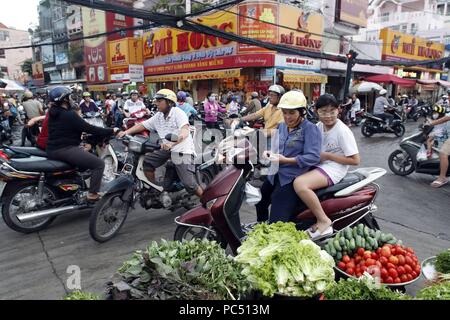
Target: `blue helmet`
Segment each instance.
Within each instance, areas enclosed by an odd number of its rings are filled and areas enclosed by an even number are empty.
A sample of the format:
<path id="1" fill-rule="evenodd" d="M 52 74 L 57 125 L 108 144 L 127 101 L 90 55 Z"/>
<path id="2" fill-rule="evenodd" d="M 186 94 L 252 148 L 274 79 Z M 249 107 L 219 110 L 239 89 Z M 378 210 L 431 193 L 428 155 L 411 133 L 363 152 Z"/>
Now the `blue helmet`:
<path id="1" fill-rule="evenodd" d="M 182 91 L 179 91 L 177 94 L 177 99 L 180 101 L 185 101 L 187 96 L 186 92 Z"/>
<path id="2" fill-rule="evenodd" d="M 63 100 L 67 98 L 72 94 L 72 90 L 70 88 L 62 86 L 58 86 L 50 90 L 48 95 L 51 102 L 58 103 L 62 102 Z"/>

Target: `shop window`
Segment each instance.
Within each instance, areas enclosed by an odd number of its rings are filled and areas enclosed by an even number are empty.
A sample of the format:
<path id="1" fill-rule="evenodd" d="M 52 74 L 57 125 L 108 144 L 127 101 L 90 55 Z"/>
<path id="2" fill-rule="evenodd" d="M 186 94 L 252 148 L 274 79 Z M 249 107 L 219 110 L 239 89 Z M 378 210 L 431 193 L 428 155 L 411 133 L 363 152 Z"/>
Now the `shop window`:
<path id="1" fill-rule="evenodd" d="M 5 58 L 6 58 L 5 50 L 4 49 L 0 49 L 0 58 L 4 59 Z"/>
<path id="2" fill-rule="evenodd" d="M 390 13 L 388 12 L 384 12 L 386 13 L 382 13 L 381 16 L 381 22 L 388 22 L 389 20 Z"/>

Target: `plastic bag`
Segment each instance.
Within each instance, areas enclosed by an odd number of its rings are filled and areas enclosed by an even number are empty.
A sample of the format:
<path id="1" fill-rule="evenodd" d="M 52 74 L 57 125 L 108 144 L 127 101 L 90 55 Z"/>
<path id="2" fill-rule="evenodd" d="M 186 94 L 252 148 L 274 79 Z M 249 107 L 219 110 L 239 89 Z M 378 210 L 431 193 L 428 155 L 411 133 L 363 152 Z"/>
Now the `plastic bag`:
<path id="1" fill-rule="evenodd" d="M 424 144 L 422 144 L 420 149 L 419 150 L 417 154 L 417 161 L 423 161 L 427 160 L 427 150 Z"/>
<path id="2" fill-rule="evenodd" d="M 249 183 L 247 181 L 245 188 L 246 202 L 251 205 L 254 204 L 258 203 L 261 201 L 262 197 L 260 189 L 253 186 Z"/>

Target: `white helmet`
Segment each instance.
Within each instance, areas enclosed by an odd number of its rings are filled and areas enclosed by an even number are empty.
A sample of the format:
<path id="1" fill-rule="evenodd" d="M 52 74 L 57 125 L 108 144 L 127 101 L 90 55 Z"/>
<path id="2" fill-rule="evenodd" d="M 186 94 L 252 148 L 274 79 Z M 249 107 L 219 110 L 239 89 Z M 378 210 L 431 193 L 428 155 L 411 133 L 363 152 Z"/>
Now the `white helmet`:
<path id="1" fill-rule="evenodd" d="M 387 94 L 387 90 L 385 89 L 381 89 L 379 92 L 380 95 L 384 95 Z"/>
<path id="2" fill-rule="evenodd" d="M 285 93 L 285 89 L 282 86 L 278 85 L 273 85 L 269 87 L 268 91 L 270 92 L 274 92 L 278 94 L 280 96 L 281 96 Z"/>
<path id="3" fill-rule="evenodd" d="M 307 104 L 306 98 L 301 90 L 291 90 L 282 96 L 278 105 L 278 108 L 283 109 L 292 109 L 290 110 L 301 108 L 305 108 Z"/>
<path id="4" fill-rule="evenodd" d="M 443 100 L 444 99 L 448 99 L 448 95 L 444 95 L 446 94 L 442 95 Z"/>

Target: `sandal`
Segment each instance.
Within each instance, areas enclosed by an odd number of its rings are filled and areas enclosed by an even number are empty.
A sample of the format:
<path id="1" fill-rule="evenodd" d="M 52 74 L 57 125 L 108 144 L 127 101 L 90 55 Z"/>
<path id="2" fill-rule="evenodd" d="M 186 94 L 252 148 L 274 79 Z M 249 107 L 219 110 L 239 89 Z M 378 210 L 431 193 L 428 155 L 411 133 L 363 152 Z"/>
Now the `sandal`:
<path id="1" fill-rule="evenodd" d="M 314 231 L 311 228 L 307 230 L 306 231 L 312 240 L 317 240 L 332 235 L 334 231 L 332 226 L 329 226 L 328 228 L 321 233 L 318 229 Z"/>
<path id="2" fill-rule="evenodd" d="M 438 179 L 437 179 L 431 183 L 430 186 L 435 188 L 439 188 L 445 185 L 449 182 L 447 179 L 443 181 Z"/>

